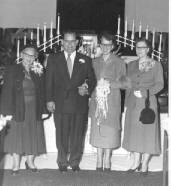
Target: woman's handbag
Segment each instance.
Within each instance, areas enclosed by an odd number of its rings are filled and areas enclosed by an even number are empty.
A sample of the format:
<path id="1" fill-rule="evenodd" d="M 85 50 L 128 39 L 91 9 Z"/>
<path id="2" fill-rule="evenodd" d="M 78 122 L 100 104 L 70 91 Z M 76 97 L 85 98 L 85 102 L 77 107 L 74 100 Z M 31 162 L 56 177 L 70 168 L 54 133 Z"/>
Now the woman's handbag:
<path id="1" fill-rule="evenodd" d="M 149 94 L 149 90 L 147 90 L 147 97 L 145 101 L 145 108 L 141 111 L 139 121 L 143 122 L 141 123 L 144 124 L 153 124 L 155 120 L 155 114 L 154 110 L 150 108 Z"/>

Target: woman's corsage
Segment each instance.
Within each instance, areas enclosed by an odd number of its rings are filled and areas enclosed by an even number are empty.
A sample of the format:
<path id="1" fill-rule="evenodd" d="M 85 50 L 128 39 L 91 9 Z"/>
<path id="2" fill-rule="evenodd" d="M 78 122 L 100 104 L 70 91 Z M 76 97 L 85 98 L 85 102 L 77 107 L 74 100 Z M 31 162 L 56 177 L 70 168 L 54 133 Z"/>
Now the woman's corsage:
<path id="1" fill-rule="evenodd" d="M 139 70 L 142 71 L 146 72 L 153 68 L 153 67 L 155 64 L 155 60 L 151 59 L 146 59 L 148 60 L 140 61 L 139 62 Z"/>
<path id="2" fill-rule="evenodd" d="M 39 75 L 40 76 L 43 72 L 43 67 L 39 62 L 35 61 L 34 61 L 31 66 L 30 70 L 34 72 L 34 73 Z"/>
<path id="3" fill-rule="evenodd" d="M 108 96 L 110 93 L 110 85 L 109 81 L 108 81 L 103 78 L 99 80 L 97 84 L 96 91 L 96 99 L 97 105 L 96 109 L 95 116 L 97 119 L 97 125 L 100 125 L 101 120 L 104 118 L 106 118 L 108 110 Z"/>

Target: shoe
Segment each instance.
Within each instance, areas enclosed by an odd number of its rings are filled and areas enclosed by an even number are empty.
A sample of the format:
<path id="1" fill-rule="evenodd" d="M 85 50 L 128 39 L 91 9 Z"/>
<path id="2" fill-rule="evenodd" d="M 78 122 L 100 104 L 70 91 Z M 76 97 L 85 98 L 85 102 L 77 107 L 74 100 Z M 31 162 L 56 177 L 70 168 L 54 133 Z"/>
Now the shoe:
<path id="1" fill-rule="evenodd" d="M 16 176 L 18 173 L 19 175 L 19 170 L 12 170 L 11 173 L 11 175 Z"/>
<path id="2" fill-rule="evenodd" d="M 140 172 L 141 175 L 143 176 L 147 176 L 149 172 L 148 171 L 148 170 L 144 172 Z"/>
<path id="3" fill-rule="evenodd" d="M 111 168 L 104 168 L 104 172 L 110 172 L 111 170 Z"/>
<path id="4" fill-rule="evenodd" d="M 26 161 L 25 164 L 26 170 L 29 170 L 36 173 L 37 172 L 39 172 L 37 168 L 33 168 L 29 167 L 28 163 Z"/>
<path id="5" fill-rule="evenodd" d="M 127 171 L 128 173 L 132 173 L 138 171 L 140 171 L 142 167 L 142 166 L 141 162 L 135 169 L 128 169 Z"/>
<path id="6" fill-rule="evenodd" d="M 146 171 L 141 171 L 140 174 L 144 176 L 147 176 L 149 172 L 148 170 L 148 166 Z"/>
<path id="7" fill-rule="evenodd" d="M 72 166 L 72 171 L 75 172 L 79 172 L 80 171 L 80 167 L 78 165 L 76 166 Z"/>
<path id="8" fill-rule="evenodd" d="M 103 167 L 96 167 L 96 171 L 98 172 L 102 172 L 103 171 Z"/>
<path id="9" fill-rule="evenodd" d="M 62 174 L 63 173 L 67 172 L 67 166 L 59 166 L 59 170 Z"/>

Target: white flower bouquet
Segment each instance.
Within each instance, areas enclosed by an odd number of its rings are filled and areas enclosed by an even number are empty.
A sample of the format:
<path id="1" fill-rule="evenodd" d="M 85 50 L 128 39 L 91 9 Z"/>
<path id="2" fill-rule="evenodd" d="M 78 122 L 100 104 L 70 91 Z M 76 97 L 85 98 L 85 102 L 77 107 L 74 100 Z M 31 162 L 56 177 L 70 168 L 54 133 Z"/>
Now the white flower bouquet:
<path id="1" fill-rule="evenodd" d="M 97 105 L 96 109 L 95 116 L 97 119 L 97 125 L 100 125 L 100 121 L 101 122 L 103 118 L 106 118 L 108 110 L 108 96 L 110 93 L 110 85 L 109 81 L 108 81 L 103 78 L 102 78 L 98 81 L 96 89 L 96 99 Z"/>
<path id="2" fill-rule="evenodd" d="M 40 76 L 43 72 L 43 67 L 39 62 L 35 61 L 32 63 L 30 70 L 31 68 L 31 72 L 32 71 Z"/>

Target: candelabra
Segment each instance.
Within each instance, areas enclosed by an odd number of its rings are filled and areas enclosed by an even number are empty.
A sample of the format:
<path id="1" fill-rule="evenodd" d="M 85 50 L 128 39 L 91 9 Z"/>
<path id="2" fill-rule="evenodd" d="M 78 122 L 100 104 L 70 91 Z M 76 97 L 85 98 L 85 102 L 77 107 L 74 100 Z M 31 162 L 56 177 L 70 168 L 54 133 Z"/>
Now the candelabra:
<path id="1" fill-rule="evenodd" d="M 60 46 L 61 41 L 60 26 L 60 15 L 58 14 L 57 30 L 56 35 L 57 36 L 54 36 L 53 31 L 53 23 L 51 20 L 50 27 L 49 37 L 47 37 L 47 25 L 48 24 L 44 23 L 43 28 L 43 41 L 41 44 L 40 35 L 40 27 L 39 23 L 37 26 L 36 33 L 36 44 L 39 52 L 47 53 L 48 51 L 52 51 L 54 46 L 56 45 Z M 19 38 L 17 40 L 17 57 L 16 62 L 19 63 L 21 62 L 20 53 L 20 48 L 21 42 Z M 29 39 L 31 42 L 32 43 L 34 38 L 34 34 L 32 29 Z M 27 36 L 25 33 L 24 38 L 24 46 L 26 46 L 27 42 Z"/>
<path id="2" fill-rule="evenodd" d="M 118 25 L 116 37 L 117 39 L 117 44 L 123 44 L 125 48 L 126 47 L 128 46 L 132 48 L 130 49 L 133 50 L 135 46 L 135 30 L 134 19 L 132 22 L 132 27 L 131 36 L 129 39 L 128 34 L 128 23 L 127 18 L 125 19 L 124 28 L 124 33 L 122 37 L 120 28 L 121 20 L 120 15 L 118 18 Z M 152 58 L 154 58 L 154 57 L 159 61 L 163 60 L 162 59 L 162 33 L 160 33 L 158 48 L 157 50 L 155 47 L 155 31 L 153 28 L 152 37 Z M 149 37 L 149 25 L 146 26 L 145 35 L 145 37 L 148 41 Z M 139 28 L 138 37 L 141 38 L 142 36 L 142 25 L 140 21 Z"/>

